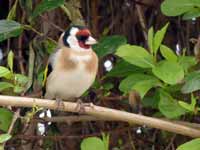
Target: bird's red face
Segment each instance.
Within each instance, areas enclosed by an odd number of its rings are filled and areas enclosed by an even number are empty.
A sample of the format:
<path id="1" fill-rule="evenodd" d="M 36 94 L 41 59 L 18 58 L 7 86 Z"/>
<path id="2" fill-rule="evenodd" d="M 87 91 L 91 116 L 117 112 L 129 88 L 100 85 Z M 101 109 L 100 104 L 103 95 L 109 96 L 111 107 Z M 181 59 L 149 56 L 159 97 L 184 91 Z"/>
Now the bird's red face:
<path id="1" fill-rule="evenodd" d="M 97 42 L 91 35 L 91 33 L 88 28 L 80 26 L 72 26 L 69 30 L 65 32 L 65 34 L 63 38 L 63 40 L 66 46 L 68 46 L 74 50 L 78 51 L 91 50 L 91 45 L 96 44 Z"/>
<path id="2" fill-rule="evenodd" d="M 76 33 L 77 40 L 78 38 L 78 43 L 81 48 L 89 49 L 91 46 L 91 45 L 86 44 L 86 41 L 91 35 L 90 31 L 87 29 L 83 29 L 79 31 Z"/>

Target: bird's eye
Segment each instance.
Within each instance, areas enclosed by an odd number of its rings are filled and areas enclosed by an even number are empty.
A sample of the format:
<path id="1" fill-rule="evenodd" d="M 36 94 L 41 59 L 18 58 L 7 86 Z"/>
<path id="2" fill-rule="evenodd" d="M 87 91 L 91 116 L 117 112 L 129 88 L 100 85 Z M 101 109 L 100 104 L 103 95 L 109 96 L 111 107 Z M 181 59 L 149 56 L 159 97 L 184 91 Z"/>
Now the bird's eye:
<path id="1" fill-rule="evenodd" d="M 78 35 L 76 36 L 79 41 L 83 41 L 83 42 L 87 40 L 89 36 L 85 35 Z"/>

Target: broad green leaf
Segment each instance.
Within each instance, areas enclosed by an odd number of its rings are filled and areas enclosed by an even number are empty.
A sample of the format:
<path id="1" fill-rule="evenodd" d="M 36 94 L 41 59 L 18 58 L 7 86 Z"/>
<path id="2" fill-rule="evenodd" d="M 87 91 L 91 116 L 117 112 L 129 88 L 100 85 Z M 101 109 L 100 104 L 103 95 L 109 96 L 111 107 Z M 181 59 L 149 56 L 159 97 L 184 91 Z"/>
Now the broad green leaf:
<path id="1" fill-rule="evenodd" d="M 183 69 L 178 63 L 166 60 L 162 60 L 164 61 L 161 61 L 154 67 L 152 71 L 153 71 L 154 75 L 158 77 L 160 79 L 166 83 L 171 84 L 176 84 L 181 81 L 184 77 L 184 71 Z"/>
<path id="2" fill-rule="evenodd" d="M 7 109 L 3 108 L 0 108 L 0 115 L 1 113 L 0 118 L 0 130 L 7 132 L 7 130 L 8 130 L 12 120 L 13 114 L 12 112 Z"/>
<path id="3" fill-rule="evenodd" d="M 148 45 L 150 49 L 151 53 L 153 53 L 154 45 L 153 46 L 154 42 L 153 44 L 154 38 L 154 31 L 152 26 L 148 31 Z"/>
<path id="4" fill-rule="evenodd" d="M 7 134 L 0 134 L 0 143 L 3 143 L 9 140 L 12 136 L 11 135 L 6 133 Z"/>
<path id="5" fill-rule="evenodd" d="M 6 90 L 6 89 L 14 87 L 14 85 L 10 83 L 6 82 L 0 82 L 0 91 Z"/>
<path id="6" fill-rule="evenodd" d="M 163 87 L 163 91 L 164 90 L 169 93 L 174 94 L 175 94 L 181 91 L 182 85 L 183 84 L 175 84 L 173 85 L 168 85 Z"/>
<path id="7" fill-rule="evenodd" d="M 154 67 L 153 56 L 148 53 L 145 49 L 139 46 L 132 45 L 126 44 L 127 45 L 123 45 L 118 48 L 116 54 L 117 55 L 120 57 L 121 57 L 126 61 L 134 65 L 138 66 L 142 68 L 150 68 Z"/>
<path id="8" fill-rule="evenodd" d="M 179 65 L 181 65 L 185 72 L 187 72 L 189 68 L 197 64 L 197 59 L 196 61 L 195 57 L 191 56 L 180 56 L 179 58 L 178 56 L 178 61 Z"/>
<path id="9" fill-rule="evenodd" d="M 95 150 L 106 150 L 104 146 L 104 145 L 103 141 L 99 138 L 95 137 L 91 137 L 83 139 L 83 141 L 81 143 L 81 150 L 94 150 L 95 147 Z"/>
<path id="10" fill-rule="evenodd" d="M 160 97 L 159 106 L 158 104 L 160 112 L 168 118 L 176 118 L 186 113 L 187 111 L 181 107 L 175 99 L 169 95 L 170 94 L 162 90 L 158 91 L 160 92 Z"/>
<path id="11" fill-rule="evenodd" d="M 195 138 L 197 139 L 194 139 L 181 145 L 176 149 L 178 150 L 200 150 L 200 138 Z"/>
<path id="12" fill-rule="evenodd" d="M 200 7 L 200 5 L 199 1 L 189 0 L 165 0 L 161 5 L 161 10 L 164 15 L 169 16 L 177 16 L 185 13 L 191 10 L 192 9 L 196 6 L 196 7 Z"/>
<path id="13" fill-rule="evenodd" d="M 174 50 L 172 50 L 168 47 L 164 45 L 161 45 L 160 48 L 161 53 L 163 57 L 167 60 L 176 62 L 177 61 L 177 57 L 173 51 Z"/>
<path id="14" fill-rule="evenodd" d="M 0 20 L 0 42 L 7 39 L 12 37 L 16 37 L 20 35 L 21 34 L 23 30 L 22 25 L 17 22 L 16 22 L 12 20 Z"/>
<path id="15" fill-rule="evenodd" d="M 24 86 L 29 80 L 30 79 L 26 76 L 21 74 L 15 74 L 15 82 L 20 85 Z"/>
<path id="16" fill-rule="evenodd" d="M 16 9 L 18 2 L 18 0 L 15 0 L 15 2 L 8 14 L 7 19 L 8 20 L 14 20 L 16 16 Z"/>
<path id="17" fill-rule="evenodd" d="M 109 54 L 113 54 L 119 46 L 126 44 L 127 42 L 126 38 L 123 36 L 113 35 L 115 36 L 107 36 L 101 39 L 98 44 L 94 45 L 93 48 L 95 52 L 96 52 L 99 57 L 103 57 Z"/>
<path id="18" fill-rule="evenodd" d="M 10 76 L 11 72 L 8 68 L 1 66 L 0 67 L 0 77 L 5 77 L 5 78 L 9 76 Z"/>
<path id="19" fill-rule="evenodd" d="M 154 45 L 154 50 L 153 48 L 154 54 L 157 54 L 157 52 L 163 40 L 169 24 L 168 22 L 161 30 L 159 30 L 155 33 L 153 47 Z"/>
<path id="20" fill-rule="evenodd" d="M 53 10 L 54 9 L 64 4 L 64 0 L 41 0 L 43 1 L 39 3 L 34 10 L 32 15 L 31 18 L 32 19 L 47 11 Z"/>
<path id="21" fill-rule="evenodd" d="M 196 71 L 194 72 L 193 72 L 187 75 L 187 77 L 185 79 L 185 83 L 181 90 L 183 94 L 184 93 L 190 93 L 196 91 L 200 89 L 200 71 Z"/>
<path id="22" fill-rule="evenodd" d="M 13 65 L 14 53 L 11 51 L 10 50 L 8 54 L 7 61 L 8 65 L 11 71 L 13 72 Z"/>
<path id="23" fill-rule="evenodd" d="M 113 83 L 107 82 L 109 83 L 105 83 L 102 85 L 105 90 L 109 90 L 113 88 L 114 87 Z"/>
<path id="24" fill-rule="evenodd" d="M 184 20 L 188 20 L 194 18 L 196 18 L 200 16 L 200 7 L 198 8 L 194 8 L 184 14 L 182 18 Z"/>
<path id="25" fill-rule="evenodd" d="M 17 85 L 15 86 L 14 87 L 14 91 L 13 89 L 14 93 L 20 93 L 24 91 L 24 87 L 22 87 L 18 85 Z"/>
<path id="26" fill-rule="evenodd" d="M 153 76 L 143 74 L 139 73 L 135 73 L 137 74 L 133 74 L 129 76 L 123 80 L 121 82 L 119 86 L 119 89 L 123 92 L 127 93 L 132 90 L 135 84 L 141 82 L 145 82 L 145 81 L 149 82 L 152 81 L 156 81 L 157 79 Z"/>
<path id="27" fill-rule="evenodd" d="M 106 77 L 124 77 L 134 73 L 144 72 L 144 69 L 138 67 L 127 62 L 123 60 L 121 60 L 117 62 L 111 71 L 106 74 Z"/>
<path id="28" fill-rule="evenodd" d="M 160 100 L 159 91 L 160 90 L 156 90 L 153 96 L 145 96 L 142 100 L 142 104 L 144 107 L 148 107 L 149 108 L 150 107 L 156 109 L 158 109 L 158 105 Z"/>
<path id="29" fill-rule="evenodd" d="M 134 84 L 132 88 L 133 89 L 137 91 L 140 95 L 140 96 L 143 100 L 144 95 L 152 88 L 157 86 L 161 86 L 161 84 L 159 80 L 155 79 L 152 79 L 148 80 L 140 81 Z"/>

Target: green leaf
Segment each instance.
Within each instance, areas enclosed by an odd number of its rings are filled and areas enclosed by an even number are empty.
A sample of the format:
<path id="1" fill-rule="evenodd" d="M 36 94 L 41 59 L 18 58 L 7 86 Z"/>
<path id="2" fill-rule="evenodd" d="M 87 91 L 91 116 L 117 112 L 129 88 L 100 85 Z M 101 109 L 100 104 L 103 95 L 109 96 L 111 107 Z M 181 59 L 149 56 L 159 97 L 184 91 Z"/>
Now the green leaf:
<path id="1" fill-rule="evenodd" d="M 53 42 L 47 39 L 48 40 L 46 40 L 43 42 L 45 49 L 46 50 L 48 54 L 50 54 L 56 49 L 57 45 Z"/>
<path id="2" fill-rule="evenodd" d="M 20 85 L 24 86 L 26 83 L 27 85 L 27 83 L 29 80 L 30 79 L 26 76 L 21 74 L 15 74 L 15 82 Z"/>
<path id="3" fill-rule="evenodd" d="M 200 150 L 200 138 L 195 138 L 197 139 L 194 139 L 181 145 L 176 149 L 178 150 Z"/>
<path id="4" fill-rule="evenodd" d="M 9 12 L 8 16 L 7 17 L 8 20 L 14 20 L 16 16 L 16 9 L 18 2 L 18 0 L 15 0 L 15 2 L 13 6 Z"/>
<path id="5" fill-rule="evenodd" d="M 106 150 L 104 146 L 104 145 L 103 141 L 99 138 L 95 137 L 88 137 L 90 138 L 85 138 L 81 143 L 81 150 L 94 150 L 95 147 L 95 150 Z"/>
<path id="6" fill-rule="evenodd" d="M 7 59 L 8 65 L 11 71 L 13 72 L 13 65 L 14 53 L 11 51 L 9 51 Z"/>
<path id="7" fill-rule="evenodd" d="M 64 4 L 64 0 L 42 0 L 42 2 L 40 2 L 34 10 L 33 13 L 31 17 L 31 19 L 33 19 L 43 13 L 47 11 L 53 10 L 54 9 Z"/>
<path id="8" fill-rule="evenodd" d="M 102 85 L 105 90 L 109 90 L 113 88 L 114 87 L 113 83 L 107 82 L 109 83 L 105 83 Z"/>
<path id="9" fill-rule="evenodd" d="M 121 57 L 126 61 L 134 65 L 144 68 L 150 68 L 154 67 L 153 56 L 148 53 L 145 49 L 139 46 L 137 46 L 126 44 L 127 45 L 123 45 L 118 48 L 116 54 L 117 55 L 120 57 Z"/>
<path id="10" fill-rule="evenodd" d="M 200 7 L 198 8 L 193 8 L 190 10 L 188 11 L 190 12 L 186 12 L 183 16 L 182 19 L 185 20 L 190 20 L 188 19 L 196 18 L 200 16 Z"/>
<path id="11" fill-rule="evenodd" d="M 152 26 L 148 31 L 148 45 L 150 49 L 151 53 L 153 53 L 154 45 L 153 46 L 154 42 L 153 44 L 154 36 L 153 38 L 154 34 L 154 31 Z"/>
<path id="12" fill-rule="evenodd" d="M 7 39 L 12 37 L 16 37 L 18 36 L 22 33 L 23 29 L 21 25 L 20 23 L 19 25 L 19 23 L 12 20 L 0 20 L 0 42 Z"/>
<path id="13" fill-rule="evenodd" d="M 175 99 L 172 98 L 170 94 L 162 90 L 158 91 L 160 92 L 160 97 L 159 106 L 158 104 L 160 112 L 168 118 L 176 118 L 186 113 L 187 111 L 181 107 Z"/>
<path id="14" fill-rule="evenodd" d="M 185 109 L 190 111 L 193 112 L 194 110 L 191 105 L 183 101 L 178 101 L 179 105 Z"/>
<path id="15" fill-rule="evenodd" d="M 165 0 L 161 5 L 161 10 L 164 15 L 169 16 L 177 16 L 185 13 L 189 11 L 195 7 L 200 7 L 200 4 L 198 0 L 197 1 L 193 0 Z"/>
<path id="16" fill-rule="evenodd" d="M 185 83 L 181 90 L 183 94 L 184 93 L 190 93 L 196 91 L 200 89 L 200 71 L 197 71 L 193 72 L 187 75 L 185 79 Z"/>
<path id="17" fill-rule="evenodd" d="M 113 54 L 120 45 L 123 45 L 127 43 L 127 41 L 125 37 L 123 36 L 113 35 L 115 36 L 107 36 L 101 39 L 98 44 L 94 45 L 93 48 L 95 52 L 96 52 L 99 57 L 103 57 L 109 54 Z"/>
<path id="18" fill-rule="evenodd" d="M 166 83 L 171 84 L 176 84 L 181 81 L 184 77 L 184 71 L 183 69 L 178 63 L 166 60 L 162 60 L 164 61 L 161 61 L 154 67 L 152 71 L 153 71 L 154 75 L 158 77 L 160 79 Z"/>
<path id="19" fill-rule="evenodd" d="M 160 100 L 159 92 L 160 91 L 156 89 L 156 90 L 153 96 L 145 96 L 142 100 L 142 104 L 144 107 L 148 107 L 149 108 L 150 107 L 156 109 L 158 109 L 158 105 Z"/>
<path id="20" fill-rule="evenodd" d="M 161 86 L 161 84 L 159 80 L 155 79 L 150 79 L 148 80 L 140 81 L 133 85 L 132 89 L 136 90 L 140 95 L 141 98 L 143 99 L 143 98 L 148 91 L 152 88 L 157 86 Z"/>
<path id="21" fill-rule="evenodd" d="M 1 134 L 0 137 L 0 143 L 3 143 L 9 140 L 12 136 L 11 135 L 6 133 L 7 134 Z"/>
<path id="22" fill-rule="evenodd" d="M 7 109 L 3 108 L 0 108 L 0 115 L 1 113 L 0 118 L 0 130 L 2 130 L 6 132 L 8 131 L 6 130 L 8 130 L 12 120 L 13 114 L 12 112 Z"/>
<path id="23" fill-rule="evenodd" d="M 191 56 L 180 56 L 179 58 L 178 56 L 178 60 L 179 66 L 180 64 L 186 73 L 188 70 L 189 69 L 191 69 L 189 68 L 197 64 L 197 59 L 196 61 L 195 57 Z"/>
<path id="24" fill-rule="evenodd" d="M 177 61 L 177 57 L 173 51 L 174 50 L 172 50 L 168 47 L 164 45 L 161 45 L 160 48 L 161 53 L 163 57 L 167 60 L 176 62 Z"/>
<path id="25" fill-rule="evenodd" d="M 153 42 L 154 47 L 153 52 L 154 50 L 154 54 L 157 54 L 158 49 L 160 46 L 163 40 L 169 24 L 168 22 L 162 29 L 157 31 L 155 34 L 154 39 L 154 44 Z"/>
<path id="26" fill-rule="evenodd" d="M 6 82 L 0 82 L 0 91 L 2 91 L 6 89 L 14 87 L 14 85 L 10 83 Z"/>
<path id="27" fill-rule="evenodd" d="M 10 76 L 11 72 L 8 68 L 1 66 L 0 67 L 0 77 L 5 77 L 6 78 Z"/>
<path id="28" fill-rule="evenodd" d="M 109 150 L 109 143 L 110 135 L 108 134 L 102 133 L 102 140 L 104 144 L 104 148 L 105 150 Z"/>
<path id="29" fill-rule="evenodd" d="M 14 93 L 20 93 L 24 91 L 24 87 L 22 87 L 18 85 L 17 85 L 15 86 L 14 87 L 14 91 L 13 89 Z"/>
<path id="30" fill-rule="evenodd" d="M 4 150 L 4 145 L 1 144 L 0 146 L 0 150 Z"/>
<path id="31" fill-rule="evenodd" d="M 136 73 L 137 74 L 133 74 L 129 76 L 123 80 L 121 82 L 119 86 L 119 89 L 123 92 L 127 93 L 133 89 L 135 84 L 141 82 L 141 84 L 146 81 L 149 82 L 153 82 L 155 81 L 156 83 L 157 79 L 153 76 L 147 75 L 146 74 Z M 138 85 L 138 89 L 139 87 L 141 85 Z M 148 88 L 150 86 L 149 84 Z"/>
<path id="32" fill-rule="evenodd" d="M 181 106 L 187 110 L 191 111 L 189 112 L 194 112 L 195 113 L 196 99 L 193 95 L 192 93 L 191 95 L 191 104 L 189 104 L 183 101 L 180 101 L 178 102 L 180 106 Z"/>
<path id="33" fill-rule="evenodd" d="M 134 73 L 144 72 L 144 69 L 138 67 L 127 62 L 123 60 L 121 60 L 117 62 L 111 71 L 106 74 L 106 77 L 124 77 Z"/>

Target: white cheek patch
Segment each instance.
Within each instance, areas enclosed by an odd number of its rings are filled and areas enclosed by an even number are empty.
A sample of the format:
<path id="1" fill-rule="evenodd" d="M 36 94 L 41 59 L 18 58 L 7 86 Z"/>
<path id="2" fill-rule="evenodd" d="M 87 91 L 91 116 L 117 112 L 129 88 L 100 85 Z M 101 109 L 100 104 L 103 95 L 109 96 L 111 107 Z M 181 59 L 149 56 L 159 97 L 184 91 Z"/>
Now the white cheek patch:
<path id="1" fill-rule="evenodd" d="M 70 47 L 74 45 L 78 45 L 78 41 L 76 40 L 75 36 L 70 35 L 67 39 L 68 44 L 69 42 Z"/>
<path id="2" fill-rule="evenodd" d="M 72 27 L 70 33 L 70 35 L 74 35 L 80 30 L 78 28 Z"/>

